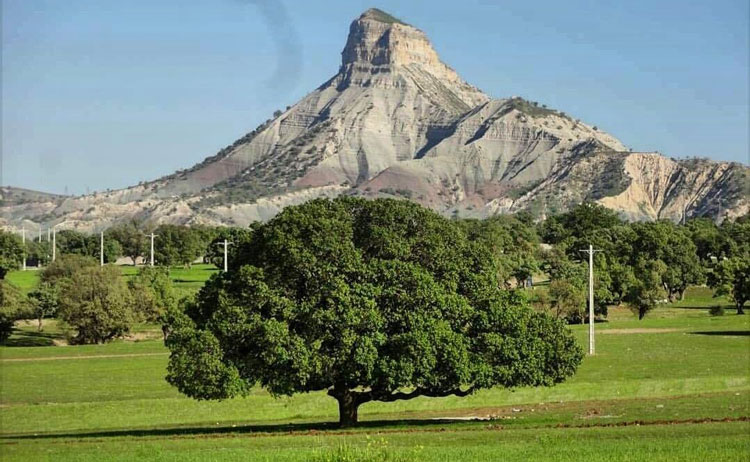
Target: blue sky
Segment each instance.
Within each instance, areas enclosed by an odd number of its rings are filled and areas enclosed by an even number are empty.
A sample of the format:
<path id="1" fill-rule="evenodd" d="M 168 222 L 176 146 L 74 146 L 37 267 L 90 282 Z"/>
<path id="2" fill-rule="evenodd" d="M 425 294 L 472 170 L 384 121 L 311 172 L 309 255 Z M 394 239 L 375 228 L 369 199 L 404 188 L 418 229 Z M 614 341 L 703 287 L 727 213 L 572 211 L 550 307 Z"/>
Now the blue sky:
<path id="1" fill-rule="evenodd" d="M 443 60 L 470 82 L 495 97 L 522 96 L 561 110 L 613 133 L 634 150 L 657 150 L 671 157 L 701 156 L 748 163 L 749 100 L 748 35 L 750 13 L 748 0 L 680 1 L 488 1 L 373 1 L 159 0 L 2 0 L 2 128 L 3 184 L 57 192 L 81 193 L 136 184 L 193 165 L 257 126 L 275 110 L 292 104 L 336 73 L 350 22 L 368 7 L 377 6 L 426 31 Z"/>

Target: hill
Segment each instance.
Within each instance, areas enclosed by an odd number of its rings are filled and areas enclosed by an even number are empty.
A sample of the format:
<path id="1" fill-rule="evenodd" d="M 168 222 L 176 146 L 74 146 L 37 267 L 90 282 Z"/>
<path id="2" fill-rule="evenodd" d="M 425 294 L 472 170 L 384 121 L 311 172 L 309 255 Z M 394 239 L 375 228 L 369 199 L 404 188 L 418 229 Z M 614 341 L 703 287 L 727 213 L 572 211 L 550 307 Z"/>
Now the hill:
<path id="1" fill-rule="evenodd" d="M 653 152 L 633 152 L 613 136 L 564 112 L 516 97 L 495 100 L 465 81 L 438 57 L 424 32 L 378 9 L 369 9 L 351 23 L 338 73 L 301 100 L 201 163 L 161 179 L 122 190 L 61 200 L 41 198 L 36 202 L 3 204 L 0 215 L 8 224 L 25 220 L 60 223 L 79 229 L 94 229 L 131 218 L 160 222 L 245 225 L 272 217 L 284 207 L 317 197 L 349 194 L 367 197 L 396 196 L 416 201 L 447 215 L 483 217 L 499 213 L 527 210 L 539 217 L 564 211 L 583 200 L 599 202 L 633 220 L 665 219 L 680 220 L 684 216 L 708 216 L 718 220 L 743 214 L 750 210 L 750 169 L 742 164 L 696 160 L 673 160 Z"/>

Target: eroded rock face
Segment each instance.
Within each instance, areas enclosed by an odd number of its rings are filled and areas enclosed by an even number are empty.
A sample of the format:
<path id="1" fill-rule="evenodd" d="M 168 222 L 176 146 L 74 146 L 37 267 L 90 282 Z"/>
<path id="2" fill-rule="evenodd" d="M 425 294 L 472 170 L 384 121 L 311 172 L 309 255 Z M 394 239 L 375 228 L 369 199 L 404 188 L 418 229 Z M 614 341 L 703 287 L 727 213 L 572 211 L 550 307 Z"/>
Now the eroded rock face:
<path id="1" fill-rule="evenodd" d="M 21 203 L 10 201 L 1 208 L 0 217 L 7 225 L 20 226 L 22 222 L 65 223 L 65 227 L 94 230 L 134 217 L 155 222 L 247 225 L 252 221 L 269 219 L 284 207 L 317 197 L 353 194 L 368 197 L 392 196 L 409 198 L 448 215 L 475 216 L 530 210 L 539 217 L 563 211 L 583 200 L 595 200 L 635 220 L 665 218 L 680 220 L 686 208 L 689 215 L 706 215 L 721 219 L 748 212 L 750 175 L 745 165 L 702 161 L 674 161 L 653 153 L 631 153 L 617 138 L 560 112 L 517 98 L 494 100 L 466 82 L 440 59 L 423 32 L 379 10 L 370 9 L 352 22 L 338 73 L 286 111 L 193 168 L 137 187 L 76 198 L 33 196 L 36 200 Z"/>

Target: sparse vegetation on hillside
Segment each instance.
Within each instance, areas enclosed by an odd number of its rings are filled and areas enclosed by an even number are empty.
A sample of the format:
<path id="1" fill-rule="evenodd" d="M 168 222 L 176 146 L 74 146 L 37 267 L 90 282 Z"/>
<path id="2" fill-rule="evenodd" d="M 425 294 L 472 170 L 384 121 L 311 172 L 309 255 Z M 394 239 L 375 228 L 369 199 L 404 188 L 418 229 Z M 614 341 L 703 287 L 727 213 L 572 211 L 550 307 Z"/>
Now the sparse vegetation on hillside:
<path id="1" fill-rule="evenodd" d="M 403 25 L 409 25 L 401 20 L 377 8 L 371 8 L 363 15 L 384 23 L 391 24 L 395 23 Z"/>
<path id="2" fill-rule="evenodd" d="M 517 110 L 532 117 L 545 117 L 551 115 L 556 115 L 567 118 L 569 117 L 563 113 L 550 109 L 543 105 L 541 106 L 537 103 L 528 101 L 520 97 L 516 97 L 509 99 L 507 103 L 509 108 Z"/>

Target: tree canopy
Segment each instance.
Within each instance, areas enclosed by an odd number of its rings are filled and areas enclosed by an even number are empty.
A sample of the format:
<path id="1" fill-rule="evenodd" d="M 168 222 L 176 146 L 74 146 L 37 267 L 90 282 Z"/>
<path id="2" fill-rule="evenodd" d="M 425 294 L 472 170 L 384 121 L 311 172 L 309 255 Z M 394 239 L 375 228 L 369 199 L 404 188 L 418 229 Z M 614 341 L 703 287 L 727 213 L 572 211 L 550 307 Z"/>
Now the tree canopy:
<path id="1" fill-rule="evenodd" d="M 197 231 L 185 226 L 165 224 L 167 225 L 160 225 L 155 231 L 157 242 L 155 245 L 155 259 L 159 265 L 170 266 L 180 265 L 189 266 L 198 258 L 202 256 L 207 244 L 202 241 L 202 235 Z"/>
<path id="2" fill-rule="evenodd" d="M 2 230 L 0 230 L 0 279 L 4 279 L 6 274 L 10 271 L 18 269 L 21 264 L 24 257 L 24 249 L 22 241 L 16 234 Z"/>
<path id="3" fill-rule="evenodd" d="M 133 319 L 133 312 L 131 305 L 130 294 L 119 268 L 109 265 L 103 267 L 93 266 L 85 266 L 73 272 L 71 276 L 59 282 L 58 311 L 61 319 L 76 331 L 74 343 L 104 343 L 122 335 L 128 331 Z"/>
<path id="4" fill-rule="evenodd" d="M 147 251 L 148 239 L 143 224 L 137 221 L 130 221 L 114 227 L 108 230 L 107 236 L 112 238 L 119 242 L 123 255 L 130 258 L 135 266 L 138 258 L 144 255 Z"/>
<path id="5" fill-rule="evenodd" d="M 214 276 L 200 292 L 195 303 L 187 307 L 185 315 L 172 318 L 167 345 L 171 351 L 167 380 L 188 396 L 200 399 L 221 399 L 246 393 L 256 383 L 278 396 L 324 389 L 339 402 L 341 425 L 355 424 L 359 405 L 369 401 L 392 401 L 423 396 L 464 396 L 482 388 L 552 385 L 572 376 L 583 356 L 571 333 L 557 320 L 529 309 L 523 293 L 499 290 L 496 264 L 485 246 L 469 240 L 456 224 L 415 204 L 404 201 L 340 198 L 333 200 L 317 200 L 286 209 L 271 221 L 258 227 L 239 253 L 244 257 L 236 271 Z"/>

